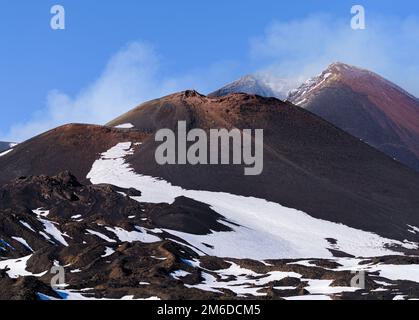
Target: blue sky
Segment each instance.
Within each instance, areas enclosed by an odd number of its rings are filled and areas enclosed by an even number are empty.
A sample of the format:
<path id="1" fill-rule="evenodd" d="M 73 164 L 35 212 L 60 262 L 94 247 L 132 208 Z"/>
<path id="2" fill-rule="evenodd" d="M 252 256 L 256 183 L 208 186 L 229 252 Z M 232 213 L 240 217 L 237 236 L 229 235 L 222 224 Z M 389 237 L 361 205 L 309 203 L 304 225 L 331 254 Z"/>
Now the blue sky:
<path id="1" fill-rule="evenodd" d="M 0 50 L 0 95 L 1 99 L 0 140 L 21 140 L 65 122 L 79 122 L 102 123 L 143 101 L 167 93 L 188 88 L 195 88 L 206 93 L 242 75 L 259 71 L 267 72 L 279 77 L 304 77 L 318 71 L 332 61 L 341 60 L 373 69 L 418 95 L 416 76 L 419 66 L 416 59 L 419 48 L 419 4 L 415 1 L 376 1 L 329 1 L 325 0 L 265 1 L 208 1 L 68 0 L 20 0 L 12 1 L 0 0 L 0 36 L 2 43 Z M 363 4 L 366 10 L 367 28 L 364 32 L 350 30 L 350 7 L 355 4 Z M 50 7 L 55 4 L 64 5 L 66 12 L 66 30 L 55 31 L 50 28 Z"/>

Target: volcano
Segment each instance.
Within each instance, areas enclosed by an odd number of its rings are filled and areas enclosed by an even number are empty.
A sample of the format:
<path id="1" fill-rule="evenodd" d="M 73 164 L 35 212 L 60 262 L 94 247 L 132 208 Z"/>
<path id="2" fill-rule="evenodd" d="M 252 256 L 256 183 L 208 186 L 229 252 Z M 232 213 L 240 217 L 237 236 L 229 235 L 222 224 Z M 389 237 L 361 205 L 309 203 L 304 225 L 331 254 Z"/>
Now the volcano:
<path id="1" fill-rule="evenodd" d="M 197 127 L 205 129 L 214 128 L 264 129 L 264 170 L 262 175 L 254 177 L 242 177 L 242 168 L 238 166 L 216 166 L 212 168 L 199 166 L 169 166 L 161 168 L 155 164 L 153 151 L 156 147 L 153 140 L 143 144 L 142 151 L 134 155 L 128 160 L 137 172 L 166 179 L 172 183 L 189 189 L 227 192 L 240 195 L 257 197 L 283 204 L 288 207 L 297 208 L 318 218 L 329 220 L 377 232 L 383 231 L 383 219 L 392 219 L 391 226 L 383 235 L 394 237 L 397 232 L 394 223 L 394 216 L 400 218 L 404 213 L 388 213 L 397 198 L 409 197 L 408 203 L 410 208 L 405 207 L 405 214 L 413 218 L 417 217 L 415 205 L 418 175 L 403 167 L 393 160 L 325 121 L 289 103 L 285 103 L 273 98 L 263 98 L 255 95 L 235 94 L 219 98 L 205 97 L 192 90 L 146 103 L 107 124 L 114 127 L 128 122 L 137 130 L 154 132 L 161 127 L 176 129 L 176 124 L 179 119 L 186 121 L 189 129 Z M 400 232 L 407 236 L 404 221 L 400 226 Z M 365 214 L 372 215 L 365 224 L 361 221 Z M 378 199 L 382 201 L 378 207 L 371 199 Z M 395 186 L 405 185 L 397 191 Z"/>
<path id="2" fill-rule="evenodd" d="M 341 63 L 334 63 L 318 76 L 311 79 L 297 89 L 290 93 L 288 100 L 297 105 L 318 115 L 331 123 L 380 150 L 393 158 L 414 169 L 419 171 L 419 100 L 401 88 L 380 76 L 370 71 Z"/>
<path id="3" fill-rule="evenodd" d="M 16 288 L 15 277 L 34 277 L 41 281 L 28 283 L 30 291 L 38 287 L 42 297 L 55 297 L 59 292 L 43 287 L 51 278 L 44 272 L 55 263 L 71 269 L 70 286 L 64 294 L 84 296 L 88 292 L 100 297 L 120 298 L 125 297 L 176 299 L 183 297 L 190 299 L 246 296 L 287 297 L 318 293 L 313 283 L 327 277 L 323 290 L 329 299 L 336 293 L 348 292 L 346 298 L 360 297 L 363 292 L 349 287 L 352 268 L 364 268 L 375 275 L 378 281 L 392 281 L 400 291 L 416 298 L 417 286 L 411 268 L 418 251 L 419 229 L 419 174 L 312 113 L 289 102 L 241 93 L 218 97 L 211 97 L 189 90 L 146 102 L 105 125 L 70 124 L 49 131 L 20 144 L 0 158 L 0 208 L 2 237 L 0 243 L 0 270 L 5 276 L 5 288 Z M 244 164 L 221 165 L 157 164 L 155 133 L 162 128 L 178 132 L 180 120 L 189 129 L 201 129 L 206 132 L 212 129 L 263 129 L 264 169 L 260 175 L 243 176 Z M 395 276 L 390 273 L 392 262 L 410 270 L 405 275 Z M 274 283 L 292 287 L 289 292 L 281 293 L 269 289 Z M 392 290 L 370 292 L 371 299 L 380 292 L 388 298 L 393 298 Z M 379 288 L 373 280 L 366 285 L 371 290 Z M 349 283 L 338 290 L 331 288 L 342 283 Z M 232 283 L 221 279 L 235 279 Z M 404 281 L 414 281 L 408 286 Z"/>
<path id="4" fill-rule="evenodd" d="M 103 126 L 69 125 L 55 129 L 19 145 L 11 152 L 0 158 L 1 178 L 2 183 L 21 176 L 40 175 L 55 175 L 64 170 L 70 170 L 83 182 L 90 182 L 86 177 L 94 162 L 99 158 L 101 153 L 122 142 L 142 143 L 138 151 L 127 156 L 127 163 L 137 173 L 166 180 L 172 184 L 190 190 L 204 190 L 212 192 L 224 192 L 241 196 L 260 198 L 303 211 L 316 218 L 339 223 L 399 240 L 416 238 L 408 229 L 407 225 L 419 225 L 418 207 L 419 175 L 404 167 L 394 160 L 318 117 L 290 103 L 285 103 L 277 99 L 245 94 L 234 94 L 219 98 L 206 97 L 194 91 L 186 91 L 147 102 Z M 264 169 L 261 175 L 243 177 L 243 165 L 212 165 L 208 166 L 178 165 L 159 166 L 154 159 L 157 144 L 154 139 L 154 133 L 161 128 L 168 128 L 176 131 L 179 120 L 185 121 L 188 129 L 199 128 L 206 130 L 214 128 L 264 129 Z"/>

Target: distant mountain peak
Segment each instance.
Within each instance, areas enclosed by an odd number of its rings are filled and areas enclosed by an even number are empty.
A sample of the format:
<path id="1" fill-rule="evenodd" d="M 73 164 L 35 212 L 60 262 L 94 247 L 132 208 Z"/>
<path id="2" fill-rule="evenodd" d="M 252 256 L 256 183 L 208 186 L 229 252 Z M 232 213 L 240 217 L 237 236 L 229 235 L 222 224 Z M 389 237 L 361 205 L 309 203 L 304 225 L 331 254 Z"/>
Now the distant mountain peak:
<path id="1" fill-rule="evenodd" d="M 351 79 L 355 78 L 364 77 L 368 76 L 387 81 L 387 80 L 382 77 L 379 75 L 367 69 L 352 65 L 347 64 L 340 62 L 335 62 L 331 64 L 330 64 L 324 72 L 325 73 L 330 73 L 339 77 Z"/>
<path id="2" fill-rule="evenodd" d="M 391 89 L 393 93 L 405 95 L 413 100 L 418 101 L 417 98 L 399 86 L 376 73 L 367 69 L 340 62 L 334 62 L 318 75 L 309 79 L 297 88 L 289 92 L 287 99 L 296 105 L 303 106 L 308 103 L 309 99 L 315 95 L 320 90 L 325 87 L 339 83 L 357 89 L 354 91 L 367 91 L 373 95 Z"/>
<path id="3" fill-rule="evenodd" d="M 249 82 L 256 83 L 260 81 L 256 78 L 257 77 L 251 74 L 248 74 L 244 76 L 236 81 L 234 82 L 241 83 L 245 83 Z"/>
<path id="4" fill-rule="evenodd" d="M 346 70 L 355 69 L 362 70 L 362 69 L 353 65 L 351 65 L 341 62 L 337 61 L 332 63 L 327 67 L 326 71 L 327 70 L 339 70 L 337 71 Z"/>
<path id="5" fill-rule="evenodd" d="M 244 93 L 257 95 L 265 97 L 274 97 L 283 100 L 287 97 L 290 90 L 302 83 L 295 79 L 277 77 L 269 73 L 258 73 L 256 74 L 248 74 L 212 93 L 208 96 L 217 97 L 224 96 L 233 93 Z"/>
<path id="6" fill-rule="evenodd" d="M 253 94 L 268 97 L 277 97 L 277 94 L 261 79 L 255 75 L 248 74 L 244 76 L 239 79 L 234 81 L 208 95 L 214 97 L 219 97 L 231 94 L 232 93 L 242 93 Z"/>
<path id="7" fill-rule="evenodd" d="M 325 72 L 329 72 L 337 74 L 342 74 L 350 72 L 359 73 L 364 73 L 373 74 L 378 76 L 378 75 L 368 69 L 353 65 L 341 62 L 333 62 L 323 71 Z"/>
<path id="8" fill-rule="evenodd" d="M 318 75 L 308 79 L 299 87 L 290 91 L 287 100 L 288 100 L 297 105 L 303 106 L 309 102 L 310 98 L 314 96 L 320 89 L 339 83 L 349 85 L 356 81 L 360 83 L 385 83 L 407 94 L 404 90 L 377 74 L 369 70 L 355 66 L 340 62 L 333 62 L 323 71 Z"/>
<path id="9" fill-rule="evenodd" d="M 384 152 L 391 157 L 419 171 L 419 100 L 394 83 L 371 71 L 339 62 L 335 62 L 330 65 L 319 75 L 309 79 L 298 88 L 290 92 L 288 97 L 289 101 L 318 115 L 337 126 Z"/>

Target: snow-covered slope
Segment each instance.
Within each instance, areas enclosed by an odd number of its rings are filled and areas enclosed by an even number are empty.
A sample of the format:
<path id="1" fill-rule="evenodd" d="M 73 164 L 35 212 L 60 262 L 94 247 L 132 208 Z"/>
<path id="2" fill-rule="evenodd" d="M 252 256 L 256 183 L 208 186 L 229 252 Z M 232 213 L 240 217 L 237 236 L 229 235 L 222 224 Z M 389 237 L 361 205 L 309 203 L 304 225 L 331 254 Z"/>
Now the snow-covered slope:
<path id="1" fill-rule="evenodd" d="M 156 203 L 162 202 L 173 203 L 177 197 L 184 196 L 209 205 L 214 210 L 226 219 L 226 224 L 234 231 L 228 232 L 213 232 L 208 235 L 197 235 L 171 230 L 166 231 L 185 240 L 200 252 L 221 257 L 247 258 L 258 259 L 281 258 L 322 258 L 333 257 L 329 249 L 342 251 L 355 256 L 375 256 L 386 255 L 396 253 L 385 247 L 397 245 L 415 249 L 415 245 L 402 243 L 342 225 L 314 218 L 303 212 L 261 199 L 239 196 L 227 193 L 192 190 L 187 190 L 156 178 L 137 174 L 124 159 L 125 156 L 132 155 L 134 151 L 130 142 L 119 144 L 102 154 L 101 158 L 95 162 L 87 177 L 95 184 L 107 183 L 123 188 L 133 188 L 142 192 L 142 197 L 134 197 L 137 201 Z"/>
<path id="2" fill-rule="evenodd" d="M 166 182 L 134 173 L 126 162 L 133 153 L 142 152 L 141 144 L 119 143 L 102 154 L 91 170 L 92 178 L 99 179 L 108 170 L 110 180 L 117 179 L 123 185 L 133 185 L 147 192 L 141 194 L 137 191 L 108 185 L 82 185 L 68 172 L 55 177 L 37 176 L 19 179 L 0 189 L 0 277 L 0 299 L 44 299 L 48 300 L 115 299 L 224 299 L 247 298 L 304 300 L 335 299 L 409 299 L 419 297 L 418 261 L 412 250 L 406 255 L 381 246 L 397 242 L 341 225 L 308 217 L 304 213 L 258 199 L 211 192 L 189 190 L 172 186 Z M 218 215 L 219 223 L 224 223 L 229 230 L 220 231 L 217 227 L 200 234 L 197 228 L 185 233 L 165 228 L 164 216 L 174 218 L 181 230 L 194 216 L 194 208 L 205 207 L 204 203 L 176 199 L 173 204 L 153 203 L 159 199 L 156 195 L 160 186 L 162 192 L 170 192 L 160 200 L 170 202 L 179 194 L 193 197 L 210 205 L 223 215 Z M 308 249 L 313 249 L 313 255 L 327 253 L 327 259 L 248 260 L 234 257 L 276 257 L 284 254 L 307 255 Z M 355 253 L 361 245 L 367 245 L 365 253 L 391 255 L 366 258 L 330 256 L 325 248 L 345 249 Z M 51 288 L 52 267 L 62 267 L 65 271 L 65 282 Z M 355 272 L 364 271 L 367 280 L 362 288 L 351 283 Z M 338 237 L 324 242 L 318 228 L 324 228 L 324 234 Z M 199 221 L 205 221 L 211 210 L 200 212 Z M 307 249 L 300 250 L 306 240 Z M 415 247 L 405 242 L 404 247 Z M 230 255 L 222 258 L 213 255 Z M 301 227 L 307 228 L 307 232 L 303 233 Z M 417 228 L 410 227 L 413 233 Z M 270 212 L 271 205 L 275 212 Z"/>

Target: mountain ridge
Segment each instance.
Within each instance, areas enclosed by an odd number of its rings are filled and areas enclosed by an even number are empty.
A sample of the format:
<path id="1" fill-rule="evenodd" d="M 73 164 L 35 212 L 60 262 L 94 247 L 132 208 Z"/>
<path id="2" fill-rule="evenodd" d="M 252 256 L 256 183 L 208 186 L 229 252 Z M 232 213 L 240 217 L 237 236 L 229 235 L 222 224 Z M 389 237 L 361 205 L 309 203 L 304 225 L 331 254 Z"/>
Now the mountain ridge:
<path id="1" fill-rule="evenodd" d="M 418 200 L 415 192 L 419 185 L 419 175 L 322 119 L 301 108 L 277 99 L 245 94 L 234 94 L 219 98 L 207 97 L 194 91 L 186 91 L 147 102 L 109 123 L 107 127 L 80 125 L 65 126 L 53 130 L 19 145 L 10 153 L 0 158 L 1 177 L 0 184 L 17 177 L 38 174 L 54 175 L 64 170 L 71 170 L 83 183 L 88 182 L 87 175 L 93 163 L 104 152 L 116 144 L 122 142 L 142 143 L 139 151 L 127 156 L 127 161 L 134 171 L 152 177 L 159 177 L 184 188 L 195 190 L 221 191 L 243 196 L 260 198 L 279 203 L 287 207 L 299 209 L 317 218 L 333 221 L 369 231 L 373 231 L 390 238 L 394 237 L 403 240 L 415 237 L 407 229 L 406 224 L 419 225 L 414 207 Z M 161 128 L 168 128 L 176 131 L 179 120 L 186 121 L 188 129 L 233 128 L 243 129 L 264 128 L 264 172 L 259 176 L 243 177 L 243 166 L 194 166 L 184 165 L 160 166 L 155 162 L 154 153 L 158 144 L 154 141 L 154 133 Z M 362 218 L 366 209 L 372 216 L 364 224 Z M 115 128 L 122 124 L 131 124 L 130 128 Z M 391 222 L 394 216 L 398 216 L 397 223 Z M 379 205 L 370 198 L 377 198 Z"/>
<path id="2" fill-rule="evenodd" d="M 290 93 L 288 100 L 318 115 L 353 135 L 359 138 L 415 170 L 419 170 L 419 100 L 403 89 L 384 78 L 368 70 L 355 67 L 340 63 L 334 63 L 318 76 L 309 80 L 299 88 Z"/>
<path id="3" fill-rule="evenodd" d="M 69 124 L 51 130 L 18 145 L 0 159 L 0 298 L 18 298 L 17 287 L 25 299 L 83 299 L 87 298 L 134 299 L 288 299 L 322 297 L 329 299 L 392 299 L 401 294 L 413 298 L 419 296 L 419 282 L 413 273 L 418 254 L 419 224 L 418 208 L 419 174 L 318 116 L 289 102 L 241 93 L 218 97 L 207 97 L 193 90 L 187 90 L 144 103 L 103 126 L 80 124 Z M 185 121 L 188 129 L 199 128 L 205 131 L 218 128 L 264 129 L 264 172 L 259 176 L 244 176 L 242 165 L 225 166 L 157 165 L 154 155 L 157 144 L 154 135 L 161 128 L 177 131 L 179 121 Z M 47 285 L 53 275 L 48 271 L 53 266 L 64 266 L 67 288 L 52 291 Z M 354 269 L 368 273 L 365 290 L 350 287 Z M 407 272 L 403 276 L 391 274 L 394 263 Z"/>

